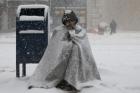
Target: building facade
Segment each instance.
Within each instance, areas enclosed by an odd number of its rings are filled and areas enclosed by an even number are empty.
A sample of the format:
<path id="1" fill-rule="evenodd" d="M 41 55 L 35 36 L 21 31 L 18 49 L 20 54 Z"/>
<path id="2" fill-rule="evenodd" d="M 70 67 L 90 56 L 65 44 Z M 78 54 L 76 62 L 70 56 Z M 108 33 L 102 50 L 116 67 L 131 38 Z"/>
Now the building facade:
<path id="1" fill-rule="evenodd" d="M 97 27 L 100 22 L 105 22 L 109 24 L 113 18 L 115 20 L 117 24 L 117 28 L 121 30 L 139 31 L 140 29 L 140 20 L 139 22 L 140 16 L 140 0 L 0 0 L 0 32 L 3 31 L 7 31 L 7 29 L 15 29 L 16 25 L 16 10 L 18 5 L 23 4 L 45 4 L 51 7 L 51 14 L 53 21 L 54 25 L 52 27 L 59 25 L 62 14 L 62 11 L 65 9 L 73 9 L 78 15 L 80 22 L 80 23 L 83 27 L 87 28 L 88 31 L 93 29 Z M 55 21 L 57 22 L 54 22 Z"/>
<path id="2" fill-rule="evenodd" d="M 111 20 L 113 19 L 115 20 L 117 24 L 117 28 L 121 31 L 140 31 L 140 20 L 139 22 L 140 16 L 140 0 L 87 0 L 87 5 L 88 3 L 87 7 L 88 11 L 87 12 L 87 19 L 88 29 L 96 28 L 99 23 L 101 22 L 105 22 L 109 24 L 110 24 Z"/>

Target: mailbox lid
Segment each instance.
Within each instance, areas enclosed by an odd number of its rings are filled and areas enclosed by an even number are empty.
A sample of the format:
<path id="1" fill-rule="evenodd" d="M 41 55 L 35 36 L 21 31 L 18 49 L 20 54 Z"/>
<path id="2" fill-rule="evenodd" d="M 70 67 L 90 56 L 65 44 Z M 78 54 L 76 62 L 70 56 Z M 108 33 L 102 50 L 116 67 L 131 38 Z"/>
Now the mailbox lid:
<path id="1" fill-rule="evenodd" d="M 47 15 L 48 11 L 49 13 L 49 7 L 47 5 L 39 4 L 31 4 L 29 5 L 19 5 L 17 11 L 17 17 L 19 17 L 23 15 L 30 16 L 44 16 L 46 19 Z"/>

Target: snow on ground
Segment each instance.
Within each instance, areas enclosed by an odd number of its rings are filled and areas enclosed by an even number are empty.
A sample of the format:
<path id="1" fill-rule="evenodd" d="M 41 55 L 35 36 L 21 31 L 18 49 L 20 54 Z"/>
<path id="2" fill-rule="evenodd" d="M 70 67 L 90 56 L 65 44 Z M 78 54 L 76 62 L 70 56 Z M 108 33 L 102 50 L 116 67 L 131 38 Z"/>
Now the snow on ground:
<path id="1" fill-rule="evenodd" d="M 83 89 L 80 93 L 140 93 L 140 74 L 139 76 L 140 70 L 140 33 L 136 32 L 132 33 L 133 32 L 125 33 L 127 32 L 120 33 L 119 31 L 119 33 L 109 36 L 111 35 L 102 35 L 92 34 L 90 33 L 88 34 L 93 54 L 100 72 L 102 80 L 101 82 L 95 82 L 95 86 L 92 88 Z M 31 90 L 28 90 L 27 87 L 28 76 L 30 76 L 33 72 L 37 64 L 33 65 L 34 64 L 27 65 L 27 77 L 25 78 L 21 78 L 19 79 L 15 77 L 15 73 L 16 53 L 16 48 L 15 33 L 10 33 L 6 34 L 1 34 L 0 37 L 0 66 L 0 93 L 67 93 L 63 91 L 55 88 L 51 89 L 45 89 L 35 88 Z"/>

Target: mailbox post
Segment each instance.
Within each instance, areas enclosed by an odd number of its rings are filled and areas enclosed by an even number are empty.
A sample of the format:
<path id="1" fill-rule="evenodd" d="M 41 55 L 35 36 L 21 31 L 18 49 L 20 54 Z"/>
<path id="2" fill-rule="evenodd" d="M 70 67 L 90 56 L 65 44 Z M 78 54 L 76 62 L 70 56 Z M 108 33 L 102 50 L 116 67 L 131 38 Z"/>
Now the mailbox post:
<path id="1" fill-rule="evenodd" d="M 31 63 L 38 63 L 42 57 L 46 48 L 47 48 L 48 41 L 49 25 L 49 15 L 48 6 L 44 5 L 20 5 L 17 10 L 16 25 L 16 77 L 20 77 L 20 63 L 22 66 L 22 76 L 26 76 L 26 64 Z"/>

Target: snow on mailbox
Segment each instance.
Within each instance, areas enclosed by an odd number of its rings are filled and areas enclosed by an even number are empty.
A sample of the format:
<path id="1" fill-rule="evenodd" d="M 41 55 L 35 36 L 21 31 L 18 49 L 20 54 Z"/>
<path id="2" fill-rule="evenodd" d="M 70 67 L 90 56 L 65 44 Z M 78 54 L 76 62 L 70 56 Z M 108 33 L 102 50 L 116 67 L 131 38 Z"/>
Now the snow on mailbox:
<path id="1" fill-rule="evenodd" d="M 35 4 L 33 5 L 22 5 L 18 6 L 16 20 L 16 76 L 19 77 L 20 77 L 20 64 L 22 64 L 22 76 L 25 76 L 26 74 L 26 64 L 29 63 L 38 63 L 43 55 L 44 52 L 47 46 L 48 42 L 49 23 L 49 7 L 45 5 Z"/>

